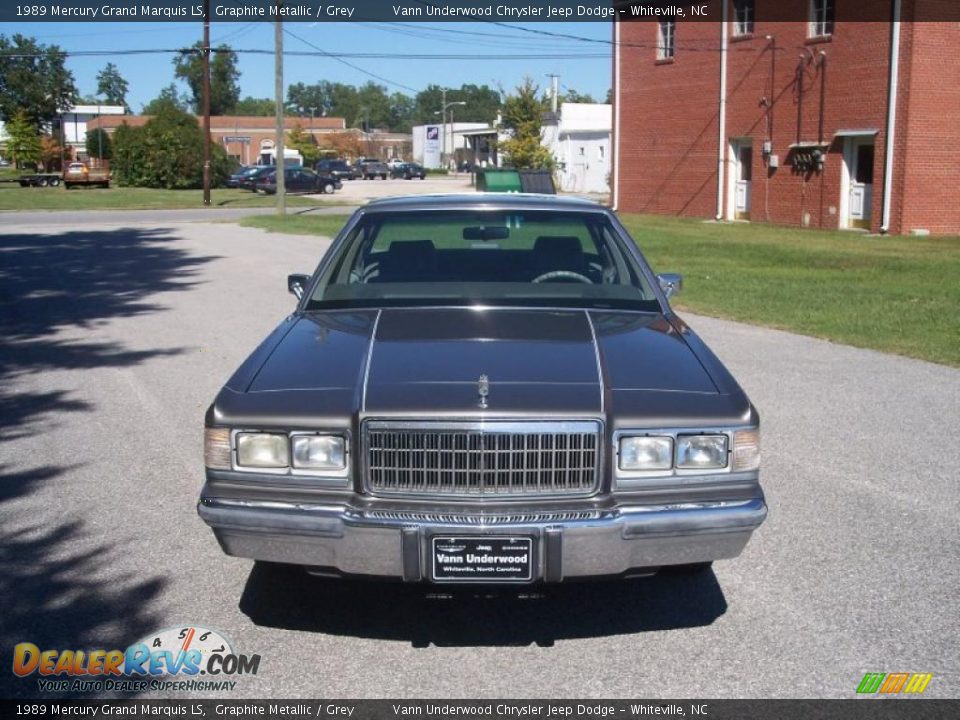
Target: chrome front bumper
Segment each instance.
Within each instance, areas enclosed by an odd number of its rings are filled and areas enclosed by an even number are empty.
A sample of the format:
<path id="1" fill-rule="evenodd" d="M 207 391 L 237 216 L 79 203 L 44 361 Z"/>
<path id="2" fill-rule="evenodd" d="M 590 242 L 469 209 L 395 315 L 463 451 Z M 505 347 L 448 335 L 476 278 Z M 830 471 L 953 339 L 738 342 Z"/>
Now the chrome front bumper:
<path id="1" fill-rule="evenodd" d="M 768 512 L 763 497 L 731 502 L 710 502 L 673 505 L 621 505 L 599 511 L 544 514 L 528 519 L 499 515 L 486 522 L 475 517 L 471 523 L 458 522 L 455 516 L 433 516 L 423 513 L 378 513 L 344 504 L 300 504 L 204 497 L 198 505 L 199 516 L 212 528 L 223 550 L 229 555 L 283 563 L 299 564 L 349 575 L 377 576 L 412 581 L 430 581 L 430 538 L 434 535 L 501 535 L 533 537 L 535 549 L 534 581 L 558 582 L 568 578 L 621 575 L 669 565 L 699 563 L 738 556 Z"/>

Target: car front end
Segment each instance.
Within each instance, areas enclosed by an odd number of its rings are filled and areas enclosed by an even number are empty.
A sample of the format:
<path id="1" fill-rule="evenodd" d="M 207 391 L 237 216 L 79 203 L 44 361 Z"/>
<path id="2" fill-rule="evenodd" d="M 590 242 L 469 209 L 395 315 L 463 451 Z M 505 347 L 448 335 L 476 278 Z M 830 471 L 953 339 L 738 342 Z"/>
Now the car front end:
<path id="1" fill-rule="evenodd" d="M 326 283 L 348 257 L 363 223 L 376 222 L 377 202 L 353 218 L 312 277 L 291 276 L 300 305 L 237 370 L 207 412 L 205 436 L 206 479 L 197 509 L 227 554 L 261 561 L 300 564 L 314 573 L 448 583 L 534 583 L 594 577 L 645 575 L 667 566 L 692 567 L 739 555 L 768 512 L 759 480 L 760 442 L 758 414 L 734 379 L 691 329 L 672 313 L 655 275 L 642 282 L 649 299 L 642 305 L 572 307 L 567 299 L 543 307 L 551 293 L 577 293 L 573 283 L 527 289 L 540 299 L 530 303 L 385 303 L 368 299 L 379 283 L 399 288 L 397 240 L 379 255 L 375 239 L 366 259 L 343 271 L 349 287 Z M 468 259 L 464 270 L 477 278 L 499 249 L 522 261 L 522 233 L 504 231 L 499 222 L 556 228 L 555 219 L 537 208 L 554 208 L 555 202 L 513 199 L 489 224 L 465 223 L 462 250 L 437 239 L 436 247 Z M 424 280 L 424 239 L 403 248 L 405 270 L 415 282 Z M 569 274 L 570 253 L 552 253 L 546 272 L 531 264 L 537 279 Z M 420 239 L 430 200 L 410 205 L 418 219 L 403 231 Z M 590 209 L 589 223 L 602 223 L 606 232 L 624 232 L 606 210 Z M 540 235 L 536 245 L 569 249 L 568 236 Z M 625 273 L 624 258 L 610 256 L 610 267 Z M 613 271 L 586 266 L 583 274 L 598 277 Z M 584 297 L 604 291 L 579 281 Z M 348 290 L 353 300 L 330 302 Z M 462 254 L 483 245 L 485 255 Z"/>

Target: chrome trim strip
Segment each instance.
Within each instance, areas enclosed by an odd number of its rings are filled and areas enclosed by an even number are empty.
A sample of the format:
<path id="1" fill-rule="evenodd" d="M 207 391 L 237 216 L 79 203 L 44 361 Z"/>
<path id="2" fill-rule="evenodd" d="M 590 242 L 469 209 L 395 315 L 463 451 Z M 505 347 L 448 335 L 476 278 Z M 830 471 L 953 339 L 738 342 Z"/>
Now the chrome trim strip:
<path id="1" fill-rule="evenodd" d="M 374 321 L 370 337 L 369 345 L 365 362 L 364 373 L 362 387 L 362 394 L 360 408 L 363 413 L 366 409 L 366 405 L 367 391 L 374 344 L 376 340 L 376 335 L 379 323 L 382 313 L 382 309 L 378 309 L 376 317 Z"/>
<path id="2" fill-rule="evenodd" d="M 590 315 L 590 311 L 585 309 L 584 312 L 591 334 L 592 342 L 594 347 L 598 378 L 598 382 L 600 393 L 600 410 L 601 414 L 605 414 L 605 387 L 603 367 L 601 362 L 600 349 L 596 334 L 595 328 Z"/>

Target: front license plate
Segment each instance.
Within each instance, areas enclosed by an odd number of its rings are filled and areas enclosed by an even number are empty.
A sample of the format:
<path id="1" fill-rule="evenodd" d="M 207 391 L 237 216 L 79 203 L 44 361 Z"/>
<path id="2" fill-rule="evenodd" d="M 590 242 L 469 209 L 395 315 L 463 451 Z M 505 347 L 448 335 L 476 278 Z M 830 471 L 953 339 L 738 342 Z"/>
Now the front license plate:
<path id="1" fill-rule="evenodd" d="M 532 580 L 533 558 L 533 538 L 524 537 L 487 536 L 483 537 L 433 536 L 432 543 L 433 580 L 448 582 L 481 582 L 528 581 Z"/>

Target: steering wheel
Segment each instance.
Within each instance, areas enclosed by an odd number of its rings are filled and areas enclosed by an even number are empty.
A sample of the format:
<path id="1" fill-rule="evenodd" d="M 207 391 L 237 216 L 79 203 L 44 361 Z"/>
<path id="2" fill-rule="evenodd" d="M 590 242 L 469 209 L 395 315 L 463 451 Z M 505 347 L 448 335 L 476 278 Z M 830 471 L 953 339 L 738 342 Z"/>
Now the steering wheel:
<path id="1" fill-rule="evenodd" d="M 544 273 L 538 276 L 531 281 L 533 283 L 541 283 L 560 278 L 565 278 L 570 279 L 587 284 L 594 284 L 590 278 L 574 271 L 564 270 L 556 270 Z"/>

